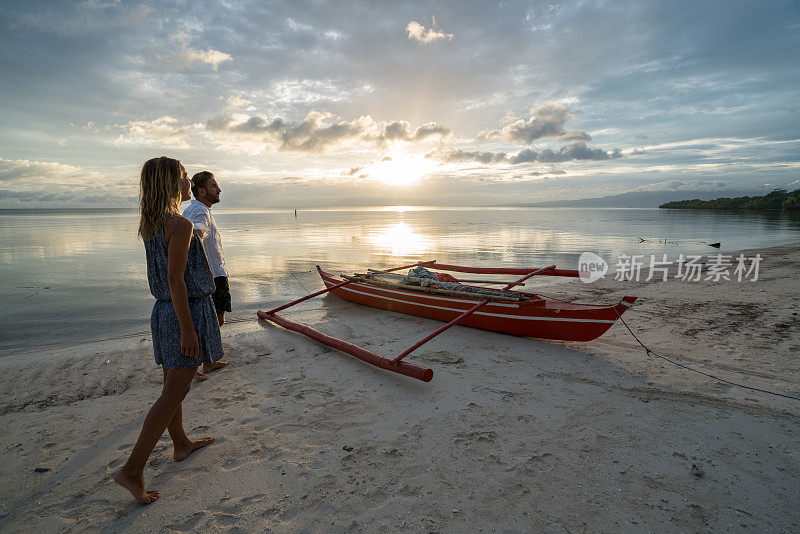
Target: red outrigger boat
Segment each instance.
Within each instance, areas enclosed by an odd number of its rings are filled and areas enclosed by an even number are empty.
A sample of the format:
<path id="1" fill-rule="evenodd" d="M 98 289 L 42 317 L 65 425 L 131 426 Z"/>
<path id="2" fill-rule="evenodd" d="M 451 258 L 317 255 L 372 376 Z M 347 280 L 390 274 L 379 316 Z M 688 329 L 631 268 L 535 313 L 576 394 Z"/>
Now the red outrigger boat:
<path id="1" fill-rule="evenodd" d="M 511 289 L 534 275 L 580 277 L 580 271 L 556 269 L 554 265 L 540 269 L 478 268 L 439 264 L 433 260 L 353 277 L 338 277 L 317 268 L 326 289 L 269 311 L 259 311 L 258 316 L 383 368 L 426 381 L 432 380 L 432 370 L 401 361 L 409 353 L 455 324 L 523 337 L 571 341 L 591 341 L 606 332 L 637 298 L 626 296 L 617 305 L 595 305 L 573 304 L 546 298 L 536 294 Z M 369 306 L 448 322 L 443 326 L 393 359 L 384 357 L 347 342 L 330 337 L 307 326 L 289 321 L 276 313 L 280 310 L 329 291 L 345 300 Z M 433 270 L 464 273 L 524 275 L 517 280 L 508 284 L 499 296 L 448 291 L 426 290 L 401 284 L 396 285 L 376 282 L 376 278 L 383 274 L 417 266 Z"/>

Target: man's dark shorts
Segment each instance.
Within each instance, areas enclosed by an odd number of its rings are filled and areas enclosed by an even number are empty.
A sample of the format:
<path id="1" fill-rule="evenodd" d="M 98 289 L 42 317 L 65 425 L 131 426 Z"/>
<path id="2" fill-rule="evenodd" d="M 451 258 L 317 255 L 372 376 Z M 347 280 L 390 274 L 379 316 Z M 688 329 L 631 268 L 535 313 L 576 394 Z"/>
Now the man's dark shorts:
<path id="1" fill-rule="evenodd" d="M 231 312 L 231 298 L 228 281 L 227 277 L 222 276 L 214 278 L 215 286 L 215 290 L 212 296 L 212 298 L 217 315 L 223 312 Z"/>

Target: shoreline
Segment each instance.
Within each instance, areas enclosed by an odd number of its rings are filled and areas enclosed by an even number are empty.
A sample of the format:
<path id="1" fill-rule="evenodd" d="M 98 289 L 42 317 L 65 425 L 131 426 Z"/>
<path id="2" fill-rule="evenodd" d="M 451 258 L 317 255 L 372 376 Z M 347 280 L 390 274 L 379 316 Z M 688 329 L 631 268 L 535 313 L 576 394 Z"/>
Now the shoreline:
<path id="1" fill-rule="evenodd" d="M 88 530 L 137 531 L 208 529 L 239 531 L 358 531 L 396 530 L 427 531 L 567 530 L 618 531 L 798 530 L 800 513 L 795 504 L 800 493 L 800 403 L 716 382 L 648 356 L 619 322 L 600 339 L 583 344 L 529 340 L 460 327 L 435 339 L 409 358 L 434 368 L 434 381 L 425 384 L 379 369 L 258 320 L 226 324 L 222 330 L 228 368 L 193 386 L 184 406 L 185 425 L 190 434 L 214 435 L 218 441 L 181 463 L 171 462 L 168 437 L 158 443 L 145 474 L 147 486 L 161 489 L 162 499 L 142 507 L 108 479 L 128 455 L 149 406 L 159 394 L 161 376 L 153 361 L 149 334 L 46 349 L 24 361 L 0 358 L 4 463 L 1 472 L 0 529 L 7 532 Z M 640 298 L 624 318 L 643 342 L 658 353 L 700 370 L 755 387 L 800 397 L 800 343 L 798 331 L 800 244 L 740 251 L 764 256 L 759 282 L 729 283 L 566 281 L 536 289 L 554 298 L 581 302 L 610 303 L 627 293 Z M 398 353 L 438 325 L 435 321 L 365 308 L 330 296 L 287 309 L 291 318 L 384 355 Z"/>

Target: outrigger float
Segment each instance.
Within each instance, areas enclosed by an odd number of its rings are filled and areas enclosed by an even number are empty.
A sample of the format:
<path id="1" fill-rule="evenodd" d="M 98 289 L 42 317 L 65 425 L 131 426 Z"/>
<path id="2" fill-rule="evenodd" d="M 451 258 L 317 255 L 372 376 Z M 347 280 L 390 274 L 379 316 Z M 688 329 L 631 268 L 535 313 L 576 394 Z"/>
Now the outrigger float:
<path id="1" fill-rule="evenodd" d="M 605 333 L 637 298 L 628 295 L 615 305 L 595 305 L 575 304 L 554 300 L 532 293 L 512 290 L 517 286 L 524 286 L 524 281 L 534 276 L 581 277 L 580 271 L 557 269 L 554 265 L 538 269 L 526 268 L 483 268 L 441 264 L 431 260 L 380 271 L 373 270 L 353 276 L 338 276 L 325 272 L 317 265 L 317 270 L 326 288 L 268 311 L 259 310 L 257 315 L 282 327 L 305 335 L 313 340 L 354 356 L 373 365 L 427 382 L 434 376 L 431 369 L 403 361 L 405 357 L 431 339 L 457 324 L 480 329 L 525 337 L 569 341 L 590 341 Z M 343 340 L 331 337 L 304 324 L 293 322 L 278 315 L 280 311 L 330 291 L 344 300 L 379 308 L 442 321 L 447 323 L 393 358 L 385 357 Z M 500 282 L 489 280 L 458 280 L 448 275 L 437 275 L 457 282 L 461 288 L 481 293 L 441 289 L 448 284 L 434 281 L 425 287 L 396 281 L 404 277 L 389 274 L 396 271 L 420 267 L 437 271 L 497 275 L 522 275 L 516 281 Z M 465 283 L 505 284 L 502 290 L 490 290 Z"/>

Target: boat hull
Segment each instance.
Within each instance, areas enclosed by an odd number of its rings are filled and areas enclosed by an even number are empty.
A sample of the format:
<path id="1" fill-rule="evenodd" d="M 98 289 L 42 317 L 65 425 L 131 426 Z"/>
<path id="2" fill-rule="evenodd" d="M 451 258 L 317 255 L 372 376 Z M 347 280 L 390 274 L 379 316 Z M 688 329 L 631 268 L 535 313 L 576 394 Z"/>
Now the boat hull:
<path id="1" fill-rule="evenodd" d="M 572 304 L 534 296 L 528 302 L 502 302 L 492 301 L 474 313 L 466 317 L 459 325 L 518 336 L 565 341 L 590 341 L 604 334 L 637 298 L 627 296 L 616 306 L 601 306 Z M 373 307 L 446 322 L 451 321 L 474 306 L 481 299 L 460 298 L 392 288 L 379 287 L 365 283 L 353 282 L 330 291 L 335 295 L 348 301 Z M 341 283 L 343 279 L 317 268 L 326 289 Z"/>

